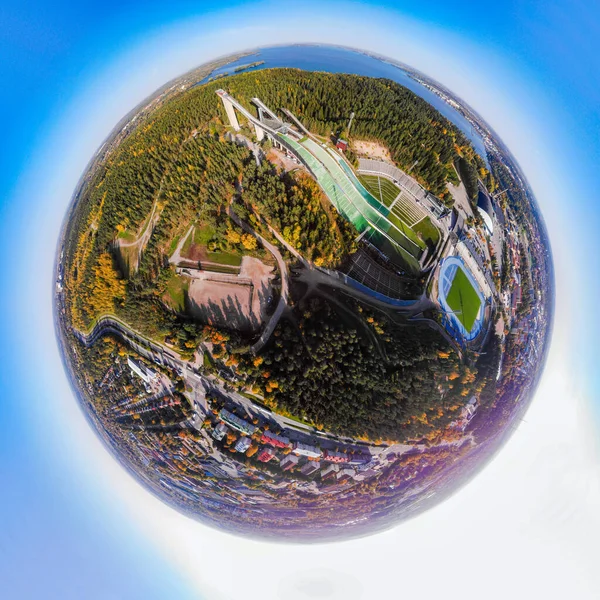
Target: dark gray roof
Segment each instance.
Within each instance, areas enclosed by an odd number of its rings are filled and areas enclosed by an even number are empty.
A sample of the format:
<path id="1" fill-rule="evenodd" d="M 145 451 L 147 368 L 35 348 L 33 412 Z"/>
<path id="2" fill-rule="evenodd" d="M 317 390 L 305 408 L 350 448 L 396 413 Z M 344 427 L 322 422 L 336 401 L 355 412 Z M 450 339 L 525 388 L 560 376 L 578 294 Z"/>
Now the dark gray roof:
<path id="1" fill-rule="evenodd" d="M 490 196 L 485 192 L 480 189 L 478 194 L 477 203 L 477 207 L 484 211 L 492 218 L 495 216 L 495 213 Z"/>

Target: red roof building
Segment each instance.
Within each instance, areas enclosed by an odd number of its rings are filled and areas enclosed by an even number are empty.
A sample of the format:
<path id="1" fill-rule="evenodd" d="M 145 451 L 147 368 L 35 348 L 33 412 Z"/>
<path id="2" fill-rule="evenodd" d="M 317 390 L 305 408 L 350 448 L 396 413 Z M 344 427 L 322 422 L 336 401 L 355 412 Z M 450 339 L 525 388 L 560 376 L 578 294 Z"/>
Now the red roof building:
<path id="1" fill-rule="evenodd" d="M 290 442 L 288 438 L 283 436 L 278 435 L 268 431 L 265 431 L 262 435 L 261 439 L 261 443 L 270 445 L 277 448 L 284 448 L 288 447 Z"/>
<path id="2" fill-rule="evenodd" d="M 264 462 L 264 463 L 268 462 L 274 457 L 274 453 L 269 449 L 267 448 L 263 448 L 259 453 L 257 457 L 259 461 Z"/>
<path id="3" fill-rule="evenodd" d="M 323 457 L 326 461 L 334 463 L 344 463 L 349 462 L 350 458 L 347 454 L 326 449 L 323 453 Z"/>

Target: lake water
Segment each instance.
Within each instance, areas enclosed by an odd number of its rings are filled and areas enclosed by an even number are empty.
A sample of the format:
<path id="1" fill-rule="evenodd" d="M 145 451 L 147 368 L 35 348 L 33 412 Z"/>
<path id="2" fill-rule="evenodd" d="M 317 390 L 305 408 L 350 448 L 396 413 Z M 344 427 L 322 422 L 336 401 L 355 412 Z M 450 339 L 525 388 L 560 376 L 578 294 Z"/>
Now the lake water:
<path id="1" fill-rule="evenodd" d="M 206 83 L 210 77 L 233 74 L 236 68 L 259 61 L 265 63 L 247 70 L 255 70 L 276 67 L 289 67 L 312 71 L 321 71 L 333 73 L 348 73 L 367 76 L 388 78 L 406 87 L 435 107 L 440 113 L 457 126 L 472 143 L 479 155 L 487 162 L 487 156 L 483 140 L 466 119 L 455 109 L 431 91 L 413 79 L 400 67 L 350 49 L 326 46 L 308 46 L 294 45 L 259 49 L 250 56 L 245 56 L 213 71 L 209 76 L 198 83 Z"/>

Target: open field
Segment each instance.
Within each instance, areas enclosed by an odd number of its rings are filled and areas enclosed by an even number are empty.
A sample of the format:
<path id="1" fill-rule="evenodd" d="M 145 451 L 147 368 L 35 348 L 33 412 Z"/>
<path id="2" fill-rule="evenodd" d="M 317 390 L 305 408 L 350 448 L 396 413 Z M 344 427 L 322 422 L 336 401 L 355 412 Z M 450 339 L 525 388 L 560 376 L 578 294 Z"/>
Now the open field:
<path id="1" fill-rule="evenodd" d="M 206 230 L 210 228 L 196 228 L 193 235 L 188 236 L 181 250 L 181 258 L 194 262 L 218 264 L 233 267 L 241 267 L 243 255 L 230 252 L 217 251 L 213 252 L 208 250 L 204 241 L 206 238 L 210 239 L 214 233 Z"/>
<path id="2" fill-rule="evenodd" d="M 123 240 L 124 243 L 133 243 L 136 239 L 136 238 L 135 234 L 130 231 L 126 230 L 124 231 L 119 232 L 117 238 L 119 240 Z"/>
<path id="3" fill-rule="evenodd" d="M 189 309 L 192 315 L 205 323 L 215 326 L 242 331 L 257 331 L 265 320 L 271 289 L 271 280 L 273 276 L 273 267 L 265 264 L 256 258 L 245 256 L 239 274 L 227 273 L 215 273 L 207 270 L 197 271 L 190 270 L 191 278 L 188 295 L 189 301 Z"/>
<path id="4" fill-rule="evenodd" d="M 189 283 L 188 279 L 173 273 L 167 283 L 167 287 L 163 299 L 168 305 L 178 312 L 184 312 L 186 309 L 186 296 L 188 292 Z"/>
<path id="5" fill-rule="evenodd" d="M 197 245 L 206 245 L 212 239 L 216 232 L 212 226 L 204 224 L 204 225 L 194 227 L 193 243 Z"/>
<path id="6" fill-rule="evenodd" d="M 424 241 L 431 243 L 434 247 L 438 242 L 440 237 L 439 230 L 434 226 L 429 217 L 425 218 L 413 226 L 413 231 L 418 234 L 420 233 Z"/>
<path id="7" fill-rule="evenodd" d="M 359 179 L 370 193 L 387 207 L 389 207 L 400 192 L 400 189 L 388 179 L 374 175 L 360 175 Z"/>
<path id="8" fill-rule="evenodd" d="M 391 161 L 391 157 L 387 148 L 378 142 L 364 141 L 354 140 L 351 145 L 354 152 L 359 155 L 365 155 L 371 158 Z"/>
<path id="9" fill-rule="evenodd" d="M 223 265 L 235 267 L 239 267 L 242 263 L 242 255 L 225 252 L 206 252 L 206 261 Z"/>
<path id="10" fill-rule="evenodd" d="M 467 331 L 471 330 L 476 319 L 481 305 L 479 297 L 462 268 L 458 268 L 453 279 L 447 298 L 448 304 Z"/>

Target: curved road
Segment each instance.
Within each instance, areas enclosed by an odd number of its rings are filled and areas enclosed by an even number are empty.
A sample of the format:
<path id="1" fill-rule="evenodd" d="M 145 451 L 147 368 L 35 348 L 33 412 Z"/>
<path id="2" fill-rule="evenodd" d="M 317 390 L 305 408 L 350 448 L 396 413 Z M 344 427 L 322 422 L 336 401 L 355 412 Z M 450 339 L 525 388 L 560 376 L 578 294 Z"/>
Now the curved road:
<path id="1" fill-rule="evenodd" d="M 260 242 L 276 259 L 281 275 L 281 292 L 279 302 L 275 310 L 257 342 L 251 347 L 251 351 L 255 353 L 259 352 L 264 346 L 273 332 L 281 316 L 287 305 L 289 296 L 289 280 L 290 278 L 286 263 L 278 249 L 259 234 L 237 215 L 230 204 L 228 208 L 228 213 L 231 219 L 246 232 L 257 238 Z"/>

